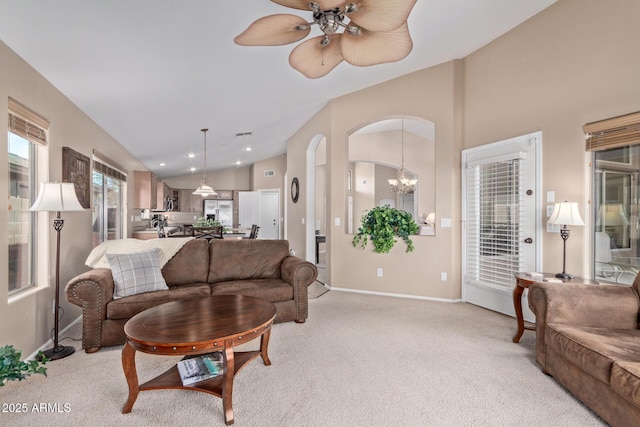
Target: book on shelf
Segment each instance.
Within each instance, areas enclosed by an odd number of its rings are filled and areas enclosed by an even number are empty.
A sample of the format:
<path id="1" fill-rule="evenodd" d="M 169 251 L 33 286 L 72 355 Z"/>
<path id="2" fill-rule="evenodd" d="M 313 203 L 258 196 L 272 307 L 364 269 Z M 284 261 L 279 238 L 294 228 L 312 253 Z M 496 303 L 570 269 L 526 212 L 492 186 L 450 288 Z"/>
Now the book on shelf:
<path id="1" fill-rule="evenodd" d="M 222 352 L 216 352 L 181 360 L 177 364 L 178 369 L 182 383 L 184 386 L 192 384 L 212 378 L 221 375 L 224 370 L 224 365 Z"/>
<path id="2" fill-rule="evenodd" d="M 526 272 L 525 275 L 534 279 L 541 279 L 544 277 L 542 273 L 536 272 Z"/>

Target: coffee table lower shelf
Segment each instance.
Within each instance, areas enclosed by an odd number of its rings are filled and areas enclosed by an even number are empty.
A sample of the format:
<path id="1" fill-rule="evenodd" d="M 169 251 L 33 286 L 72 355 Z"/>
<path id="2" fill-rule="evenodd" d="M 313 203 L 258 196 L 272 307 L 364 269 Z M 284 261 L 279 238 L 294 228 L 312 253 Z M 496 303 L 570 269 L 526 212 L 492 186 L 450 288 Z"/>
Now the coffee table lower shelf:
<path id="1" fill-rule="evenodd" d="M 223 374 L 203 381 L 188 385 L 183 385 L 176 364 L 165 372 L 139 386 L 139 391 L 144 391 L 166 389 L 184 389 L 208 393 L 216 396 L 222 399 Z M 250 352 L 236 352 L 234 356 L 235 364 L 233 377 L 248 363 L 260 356 L 260 351 L 252 351 Z"/>
<path id="2" fill-rule="evenodd" d="M 130 413 L 140 391 L 145 391 L 167 389 L 181 389 L 202 392 L 214 395 L 223 400 L 223 409 L 226 425 L 233 424 L 234 420 L 232 406 L 232 393 L 234 377 L 245 365 L 261 355 L 266 366 L 270 365 L 266 350 L 266 345 L 262 345 L 261 351 L 234 352 L 229 348 L 221 350 L 226 352 L 224 371 L 222 375 L 204 381 L 184 386 L 176 364 L 163 373 L 139 386 L 135 366 L 135 350 L 128 342 L 123 349 L 123 363 L 129 387 L 129 395 L 121 413 Z M 233 372 L 228 371 L 229 364 L 233 364 Z"/>

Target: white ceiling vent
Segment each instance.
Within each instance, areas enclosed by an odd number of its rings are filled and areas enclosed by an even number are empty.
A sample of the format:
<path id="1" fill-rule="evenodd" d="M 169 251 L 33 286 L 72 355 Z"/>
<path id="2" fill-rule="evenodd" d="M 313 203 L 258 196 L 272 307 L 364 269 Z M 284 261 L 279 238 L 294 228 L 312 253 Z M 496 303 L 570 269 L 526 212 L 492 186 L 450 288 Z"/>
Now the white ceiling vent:
<path id="1" fill-rule="evenodd" d="M 264 177 L 274 177 L 275 175 L 275 170 L 264 170 Z"/>

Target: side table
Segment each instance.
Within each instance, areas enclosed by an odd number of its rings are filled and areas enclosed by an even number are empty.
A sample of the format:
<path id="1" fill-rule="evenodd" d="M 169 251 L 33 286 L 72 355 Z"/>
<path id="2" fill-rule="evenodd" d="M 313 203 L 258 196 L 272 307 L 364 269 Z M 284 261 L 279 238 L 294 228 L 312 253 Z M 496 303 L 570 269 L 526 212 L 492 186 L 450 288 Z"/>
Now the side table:
<path id="1" fill-rule="evenodd" d="M 523 318 L 522 305 L 522 296 L 525 288 L 529 288 L 531 284 L 550 278 L 556 279 L 555 274 L 551 273 L 543 273 L 543 278 L 536 278 L 529 276 L 526 273 L 522 272 L 515 275 L 516 281 L 516 285 L 513 291 L 513 300 L 517 323 L 517 330 L 512 340 L 515 344 L 519 342 L 525 330 L 536 331 L 536 325 L 529 322 L 525 322 Z M 557 280 L 562 280 L 562 283 L 575 283 L 597 285 L 600 283 L 599 282 L 592 280 L 579 277 L 575 277 L 571 279 L 559 279 Z"/>

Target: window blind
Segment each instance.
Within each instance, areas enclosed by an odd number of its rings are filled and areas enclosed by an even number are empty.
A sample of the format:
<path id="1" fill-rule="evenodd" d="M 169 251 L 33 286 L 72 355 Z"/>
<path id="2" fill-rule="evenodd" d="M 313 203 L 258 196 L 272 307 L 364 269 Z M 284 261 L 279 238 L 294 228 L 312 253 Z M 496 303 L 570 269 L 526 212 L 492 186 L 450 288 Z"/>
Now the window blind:
<path id="1" fill-rule="evenodd" d="M 47 133 L 49 126 L 49 122 L 40 116 L 11 98 L 8 99 L 8 125 L 9 131 L 26 139 L 34 143 L 42 145 L 47 145 Z"/>
<path id="2" fill-rule="evenodd" d="M 587 124 L 582 127 L 585 134 L 587 151 L 598 151 L 626 146 L 631 145 L 640 144 L 640 112 L 630 114 Z"/>
<path id="3" fill-rule="evenodd" d="M 117 179 L 121 181 L 126 182 L 126 175 L 118 170 L 94 158 L 94 162 L 93 169 L 107 176 Z"/>
<path id="4" fill-rule="evenodd" d="M 477 285 L 509 291 L 513 290 L 514 274 L 524 269 L 520 254 L 522 241 L 520 227 L 522 216 L 521 202 L 524 195 L 522 177 L 524 173 L 521 160 L 517 158 L 511 160 L 480 164 L 467 168 L 467 195 L 466 248 L 467 258 L 465 275 L 468 282 Z"/>
<path id="5" fill-rule="evenodd" d="M 123 168 L 113 161 L 101 153 L 94 149 L 92 159 L 93 157 L 93 169 L 105 175 L 119 180 L 125 183 L 127 175 L 123 172 Z"/>

